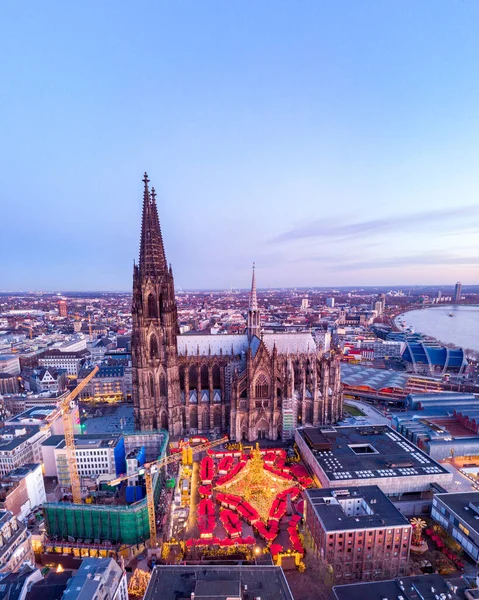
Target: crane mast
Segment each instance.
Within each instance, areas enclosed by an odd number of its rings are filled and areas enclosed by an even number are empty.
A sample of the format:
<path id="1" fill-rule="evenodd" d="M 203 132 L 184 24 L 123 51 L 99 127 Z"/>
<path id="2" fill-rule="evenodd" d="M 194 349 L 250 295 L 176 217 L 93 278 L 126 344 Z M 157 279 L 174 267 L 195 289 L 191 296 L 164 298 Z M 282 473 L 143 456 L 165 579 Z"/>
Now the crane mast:
<path id="1" fill-rule="evenodd" d="M 68 462 L 73 504 L 81 504 L 82 500 L 81 495 L 81 486 L 75 449 L 73 424 L 71 418 L 69 409 L 70 403 L 77 397 L 99 370 L 99 366 L 95 366 L 91 372 L 86 376 L 78 386 L 63 399 L 60 407 L 62 414 L 66 450 Z"/>

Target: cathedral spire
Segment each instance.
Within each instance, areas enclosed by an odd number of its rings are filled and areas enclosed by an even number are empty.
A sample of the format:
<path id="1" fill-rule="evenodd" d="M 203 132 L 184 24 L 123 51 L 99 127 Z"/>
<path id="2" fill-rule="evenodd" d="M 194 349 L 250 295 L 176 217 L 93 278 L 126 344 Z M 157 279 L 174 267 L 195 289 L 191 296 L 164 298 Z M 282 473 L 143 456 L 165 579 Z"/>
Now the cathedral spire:
<path id="1" fill-rule="evenodd" d="M 142 275 L 153 277 L 161 274 L 167 271 L 167 266 L 156 202 L 156 193 L 154 189 L 149 190 L 149 181 L 147 173 L 145 171 L 143 181 L 144 185 L 143 200 L 142 226 L 141 233 L 139 268 Z"/>
<path id="2" fill-rule="evenodd" d="M 254 335 L 259 337 L 260 333 L 260 311 L 258 306 L 257 295 L 256 283 L 255 268 L 255 263 L 253 263 L 252 281 L 248 312 L 247 323 L 247 333 L 249 341 L 251 341 Z"/>

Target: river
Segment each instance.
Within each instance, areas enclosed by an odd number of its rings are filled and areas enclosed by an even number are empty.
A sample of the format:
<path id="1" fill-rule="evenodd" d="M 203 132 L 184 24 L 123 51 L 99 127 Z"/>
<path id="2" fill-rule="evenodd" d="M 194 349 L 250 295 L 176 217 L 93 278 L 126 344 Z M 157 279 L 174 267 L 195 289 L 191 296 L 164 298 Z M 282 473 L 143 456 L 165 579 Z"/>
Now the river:
<path id="1" fill-rule="evenodd" d="M 444 344 L 449 343 L 460 347 L 474 350 L 479 352 L 479 306 L 446 305 L 417 310 L 413 310 L 398 316 L 396 322 L 399 318 L 403 319 L 408 327 L 413 326 L 416 332 L 431 336 Z"/>

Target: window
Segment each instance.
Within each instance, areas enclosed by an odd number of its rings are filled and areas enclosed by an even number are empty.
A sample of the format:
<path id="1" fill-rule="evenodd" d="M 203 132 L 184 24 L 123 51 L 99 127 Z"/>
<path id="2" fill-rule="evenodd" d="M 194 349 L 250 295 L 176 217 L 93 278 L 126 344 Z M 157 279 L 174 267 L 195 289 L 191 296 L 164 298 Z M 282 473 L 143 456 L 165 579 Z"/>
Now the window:
<path id="1" fill-rule="evenodd" d="M 156 337 L 157 336 L 153 334 L 150 339 L 150 358 L 154 358 L 155 359 L 159 358 L 159 353 L 158 342 Z"/>
<path id="2" fill-rule="evenodd" d="M 356 455 L 367 454 L 376 454 L 379 452 L 370 444 L 350 444 L 349 447 Z"/>
<path id="3" fill-rule="evenodd" d="M 469 536 L 470 532 L 462 523 L 459 523 L 459 528 L 465 535 Z"/>
<path id="4" fill-rule="evenodd" d="M 265 375 L 261 374 L 257 379 L 255 385 L 255 398 L 269 398 L 269 384 L 267 379 Z"/>
<path id="5" fill-rule="evenodd" d="M 148 317 L 155 318 L 158 316 L 157 305 L 155 297 L 151 292 L 148 297 L 147 306 L 148 304 Z"/>

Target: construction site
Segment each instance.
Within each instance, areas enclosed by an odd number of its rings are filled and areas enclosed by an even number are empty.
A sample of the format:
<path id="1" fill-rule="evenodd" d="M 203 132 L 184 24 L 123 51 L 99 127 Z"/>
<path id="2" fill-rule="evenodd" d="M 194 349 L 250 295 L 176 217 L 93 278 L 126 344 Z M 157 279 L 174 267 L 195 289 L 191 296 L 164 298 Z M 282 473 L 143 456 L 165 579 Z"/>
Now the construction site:
<path id="1" fill-rule="evenodd" d="M 150 537 L 150 527 L 147 500 L 144 491 L 144 475 L 137 475 L 130 478 L 129 485 L 115 486 L 105 483 L 94 489 L 90 486 L 81 488 L 81 496 L 85 498 L 85 502 L 77 503 L 71 502 L 46 503 L 43 508 L 46 530 L 44 552 L 70 553 L 76 556 L 107 556 L 112 552 L 130 555 L 129 546 L 142 546 Z M 142 455 L 142 449 L 146 450 L 143 454 L 146 461 L 153 461 L 165 455 L 168 443 L 168 433 L 160 432 L 129 434 L 124 435 L 126 457 Z M 164 491 L 167 477 L 166 468 L 161 468 L 152 475 L 152 487 L 155 506 L 160 503 L 162 491 Z M 157 513 L 157 518 L 161 519 L 163 515 Z"/>
<path id="2" fill-rule="evenodd" d="M 94 556 L 132 556 L 142 548 L 156 530 L 166 516 L 157 507 L 163 504 L 162 500 L 167 490 L 167 467 L 164 463 L 168 444 L 168 433 L 163 431 L 111 434 L 89 434 L 78 436 L 70 413 L 76 410 L 75 399 L 96 373 L 95 369 L 75 389 L 63 398 L 60 406 L 63 422 L 64 436 L 51 436 L 46 444 L 47 448 L 55 457 L 58 479 L 57 487 L 61 496 L 59 502 L 48 502 L 43 505 L 44 527 L 43 554 L 65 554 L 77 557 Z M 107 465 L 107 456 L 110 451 L 112 474 L 105 469 L 99 469 L 104 475 L 85 477 L 83 461 L 97 460 L 99 466 Z M 88 452 L 90 456 L 105 453 L 105 458 L 78 458 Z"/>

